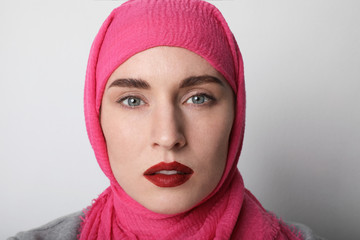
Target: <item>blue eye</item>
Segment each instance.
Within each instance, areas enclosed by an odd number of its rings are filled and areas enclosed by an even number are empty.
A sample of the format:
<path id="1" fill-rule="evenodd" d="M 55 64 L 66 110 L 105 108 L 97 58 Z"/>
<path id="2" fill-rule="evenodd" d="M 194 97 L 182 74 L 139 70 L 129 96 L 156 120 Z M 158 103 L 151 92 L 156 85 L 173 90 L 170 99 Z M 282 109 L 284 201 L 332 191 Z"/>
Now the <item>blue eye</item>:
<path id="1" fill-rule="evenodd" d="M 200 104 L 204 103 L 206 99 L 205 100 L 205 96 L 193 96 L 192 98 L 191 96 L 191 101 L 196 104 Z"/>
<path id="2" fill-rule="evenodd" d="M 200 95 L 195 95 L 189 98 L 186 102 L 186 103 L 199 104 L 197 105 L 204 104 L 205 102 L 209 102 L 207 101 L 212 100 L 212 98 L 204 94 L 198 94 Z"/>
<path id="3" fill-rule="evenodd" d="M 127 106 L 132 107 L 136 107 L 144 104 L 144 101 L 139 98 L 131 96 L 123 98 L 119 101 L 119 102 Z"/>

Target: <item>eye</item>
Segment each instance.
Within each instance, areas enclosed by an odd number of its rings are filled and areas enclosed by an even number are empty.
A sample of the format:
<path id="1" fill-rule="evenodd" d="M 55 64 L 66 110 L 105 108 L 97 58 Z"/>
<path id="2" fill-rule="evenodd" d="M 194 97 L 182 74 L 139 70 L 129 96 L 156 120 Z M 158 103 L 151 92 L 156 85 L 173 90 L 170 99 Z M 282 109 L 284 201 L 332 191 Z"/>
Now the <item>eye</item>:
<path id="1" fill-rule="evenodd" d="M 205 94 L 197 94 L 199 95 L 195 95 L 189 98 L 186 102 L 186 103 L 195 104 L 199 104 L 197 105 L 203 104 L 211 100 L 213 100 L 213 98 L 209 96 L 208 96 Z"/>
<path id="2" fill-rule="evenodd" d="M 125 97 L 119 100 L 118 102 L 126 106 L 131 107 L 133 108 L 144 104 L 144 101 L 137 97 L 131 96 L 127 96 L 129 97 Z"/>

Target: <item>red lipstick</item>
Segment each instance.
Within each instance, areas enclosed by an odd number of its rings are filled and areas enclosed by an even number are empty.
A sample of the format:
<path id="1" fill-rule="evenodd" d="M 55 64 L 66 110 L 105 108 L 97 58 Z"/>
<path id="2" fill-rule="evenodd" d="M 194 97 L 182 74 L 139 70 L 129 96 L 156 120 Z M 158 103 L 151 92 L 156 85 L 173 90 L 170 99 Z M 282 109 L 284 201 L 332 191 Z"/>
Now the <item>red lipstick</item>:
<path id="1" fill-rule="evenodd" d="M 191 177 L 193 173 L 192 169 L 184 165 L 177 162 L 165 163 L 166 162 L 161 162 L 151 167 L 144 172 L 144 176 L 151 182 L 156 185 L 160 187 L 175 187 L 180 185 L 186 182 Z"/>

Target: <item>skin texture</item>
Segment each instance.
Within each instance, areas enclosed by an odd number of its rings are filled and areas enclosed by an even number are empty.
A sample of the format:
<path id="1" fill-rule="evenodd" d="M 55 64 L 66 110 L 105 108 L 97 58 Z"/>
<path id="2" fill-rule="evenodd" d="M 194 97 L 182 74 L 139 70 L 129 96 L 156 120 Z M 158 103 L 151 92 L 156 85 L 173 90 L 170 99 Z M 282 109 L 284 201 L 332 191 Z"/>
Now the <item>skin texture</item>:
<path id="1" fill-rule="evenodd" d="M 101 124 L 106 141 L 110 164 L 114 175 L 119 184 L 130 197 L 151 211 L 166 214 L 173 214 L 186 211 L 201 201 L 214 190 L 222 176 L 226 162 L 229 137 L 234 117 L 234 99 L 232 90 L 222 75 L 218 72 L 204 59 L 198 55 L 186 49 L 174 47 L 155 47 L 134 55 L 116 69 L 109 78 L 103 96 L 101 108 Z M 194 172 L 190 179 L 182 185 L 174 187 L 158 187 L 145 178 L 143 174 L 150 167 L 161 162 L 172 162 L 176 161 L 191 168 Z M 189 81 L 184 85 L 184 80 L 190 77 L 196 77 Z M 126 80 L 116 81 L 120 79 L 136 79 L 136 81 Z M 214 78 L 218 79 L 220 83 L 210 80 Z"/>

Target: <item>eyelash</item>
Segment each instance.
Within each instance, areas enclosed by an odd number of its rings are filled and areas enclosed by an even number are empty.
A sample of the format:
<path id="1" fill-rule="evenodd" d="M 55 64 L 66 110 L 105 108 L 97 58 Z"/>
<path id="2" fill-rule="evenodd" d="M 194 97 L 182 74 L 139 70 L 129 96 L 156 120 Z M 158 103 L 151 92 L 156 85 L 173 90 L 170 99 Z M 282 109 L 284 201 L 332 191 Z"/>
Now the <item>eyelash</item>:
<path id="1" fill-rule="evenodd" d="M 199 107 L 207 105 L 212 103 L 216 101 L 216 99 L 212 96 L 208 94 L 204 93 L 195 93 L 195 94 L 186 99 L 185 103 L 186 103 L 190 100 L 195 97 L 205 97 L 205 99 L 203 103 L 198 104 L 194 103 L 190 103 L 190 104 L 196 106 L 194 107 Z"/>
<path id="2" fill-rule="evenodd" d="M 146 103 L 145 102 L 144 99 L 143 101 L 141 97 L 133 95 L 130 95 L 123 97 L 116 101 L 116 102 L 120 104 L 124 107 L 133 109 L 142 105 Z M 131 98 L 135 99 L 139 99 L 141 102 L 141 104 L 137 106 L 132 106 L 122 103 L 125 101 Z"/>
<path id="3" fill-rule="evenodd" d="M 116 102 L 120 104 L 124 107 L 133 109 L 145 104 L 147 103 L 141 98 L 141 97 L 133 95 L 127 95 L 129 96 L 125 96 L 116 101 Z M 214 103 L 216 101 L 215 97 L 205 93 L 196 93 L 192 95 L 185 100 L 184 103 L 186 103 L 194 97 L 205 97 L 205 98 L 204 102 L 199 104 L 193 103 L 188 103 L 190 104 L 196 106 L 194 107 L 199 107 Z M 138 105 L 136 106 L 132 106 L 122 103 L 125 101 L 131 98 L 138 99 L 142 102 Z"/>

